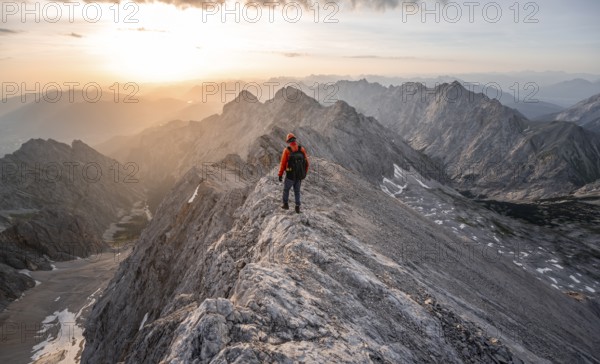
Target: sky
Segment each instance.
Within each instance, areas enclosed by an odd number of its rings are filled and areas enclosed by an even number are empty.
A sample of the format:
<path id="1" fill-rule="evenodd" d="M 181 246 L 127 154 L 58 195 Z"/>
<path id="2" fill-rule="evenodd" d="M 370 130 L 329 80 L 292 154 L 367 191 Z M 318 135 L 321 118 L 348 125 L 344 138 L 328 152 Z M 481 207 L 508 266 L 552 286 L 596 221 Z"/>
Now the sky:
<path id="1" fill-rule="evenodd" d="M 416 3 L 391 0 L 320 1 L 303 6 L 299 3 L 274 2 L 269 5 L 229 1 L 223 5 L 193 0 L 164 0 L 155 2 L 83 3 L 2 1 L 0 12 L 0 80 L 35 89 L 35 83 L 95 82 L 105 84 L 133 82 L 166 82 L 200 79 L 212 80 L 265 78 L 278 76 L 299 77 L 314 74 L 338 74 L 349 75 L 376 74 L 389 76 L 440 75 L 474 72 L 513 72 L 526 70 L 600 74 L 600 26 L 596 16 L 600 13 L 600 2 L 596 0 L 492 1 L 428 1 Z"/>

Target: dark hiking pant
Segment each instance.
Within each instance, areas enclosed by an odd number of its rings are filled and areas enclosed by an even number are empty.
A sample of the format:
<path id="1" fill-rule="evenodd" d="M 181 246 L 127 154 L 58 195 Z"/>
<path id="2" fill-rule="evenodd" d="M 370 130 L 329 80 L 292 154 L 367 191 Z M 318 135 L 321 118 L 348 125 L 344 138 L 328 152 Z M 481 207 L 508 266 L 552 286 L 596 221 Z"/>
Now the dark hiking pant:
<path id="1" fill-rule="evenodd" d="M 289 198 L 290 189 L 293 187 L 294 191 L 295 203 L 296 205 L 300 206 L 300 195 L 301 181 L 303 180 L 294 180 L 287 178 L 285 178 L 284 182 L 283 199 L 283 203 L 288 204 Z"/>

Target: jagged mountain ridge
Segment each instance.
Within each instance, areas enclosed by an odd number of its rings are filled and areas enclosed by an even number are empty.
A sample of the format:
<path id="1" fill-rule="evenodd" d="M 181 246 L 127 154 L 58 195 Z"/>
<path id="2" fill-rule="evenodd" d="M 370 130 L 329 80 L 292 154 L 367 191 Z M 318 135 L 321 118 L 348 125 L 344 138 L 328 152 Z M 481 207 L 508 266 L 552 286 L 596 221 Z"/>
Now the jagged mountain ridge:
<path id="1" fill-rule="evenodd" d="M 542 117 L 540 120 L 547 120 L 568 121 L 573 122 L 582 127 L 596 133 L 600 133 L 600 93 L 587 99 L 583 100 L 575 105 L 561 112 Z"/>
<path id="2" fill-rule="evenodd" d="M 367 115 L 373 116 L 383 124 L 401 135 L 411 146 L 444 165 L 446 171 L 458 189 L 502 199 L 543 198 L 568 194 L 600 177 L 600 137 L 591 135 L 581 128 L 568 126 L 563 123 L 544 124 L 529 121 L 523 115 L 482 94 L 476 94 L 465 89 L 460 83 L 444 84 L 431 90 L 420 84 L 385 87 L 363 81 L 340 81 L 332 98 L 345 100 Z"/>
<path id="3" fill-rule="evenodd" d="M 140 165 L 140 178 L 156 189 L 165 184 L 169 187 L 192 166 L 202 170 L 232 153 L 238 154 L 244 159 L 249 158 L 255 163 L 263 165 L 268 170 L 278 164 L 281 153 L 281 141 L 289 131 L 293 131 L 311 155 L 335 160 L 343 166 L 357 171 L 374 183 L 379 183 L 380 175 L 392 175 L 394 163 L 421 170 L 424 175 L 433 175 L 437 178 L 444 178 L 444 174 L 424 155 L 415 151 L 397 135 L 374 119 L 363 116 L 352 107 L 342 101 L 326 107 L 297 89 L 289 87 L 278 91 L 272 99 L 263 103 L 247 91 L 241 92 L 235 100 L 225 105 L 222 114 L 209 117 L 199 122 L 192 121 L 188 122 L 175 121 L 164 126 L 149 129 L 136 136 L 122 141 L 123 145 L 111 156 L 121 161 L 132 161 Z"/>
<path id="4" fill-rule="evenodd" d="M 130 257 L 125 261 L 92 312 L 85 331 L 87 345 L 82 358 L 86 363 L 123 362 L 217 363 L 306 362 L 536 362 L 598 362 L 593 333 L 599 320 L 592 301 L 578 302 L 536 280 L 508 260 L 456 238 L 366 181 L 361 175 L 326 161 L 317 162 L 329 166 L 305 182 L 306 214 L 298 215 L 277 209 L 281 186 L 271 176 L 249 181 L 242 175 L 226 179 L 202 175 L 198 169 L 191 169 L 164 200 Z M 241 158 L 229 156 L 224 163 L 239 163 Z"/>

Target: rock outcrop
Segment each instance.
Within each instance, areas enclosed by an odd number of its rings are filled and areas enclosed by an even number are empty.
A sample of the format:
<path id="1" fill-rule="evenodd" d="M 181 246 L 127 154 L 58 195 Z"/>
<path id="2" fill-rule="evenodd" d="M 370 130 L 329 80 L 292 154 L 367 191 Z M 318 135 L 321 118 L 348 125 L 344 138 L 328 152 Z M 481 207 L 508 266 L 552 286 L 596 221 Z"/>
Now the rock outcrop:
<path id="1" fill-rule="evenodd" d="M 22 292 L 35 286 L 35 280 L 29 276 L 18 271 L 11 266 L 1 263 L 0 264 L 0 282 L 0 311 L 4 310 L 9 303 L 21 297 Z"/>

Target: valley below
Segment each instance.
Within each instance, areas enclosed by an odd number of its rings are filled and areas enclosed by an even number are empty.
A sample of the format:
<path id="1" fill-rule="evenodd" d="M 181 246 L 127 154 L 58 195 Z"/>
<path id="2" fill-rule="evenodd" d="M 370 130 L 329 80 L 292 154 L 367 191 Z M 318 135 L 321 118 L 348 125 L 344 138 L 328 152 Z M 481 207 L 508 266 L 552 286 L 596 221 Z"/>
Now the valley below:
<path id="1" fill-rule="evenodd" d="M 0 363 L 79 363 L 84 345 L 83 326 L 91 308 L 114 274 L 119 264 L 129 255 L 131 248 L 126 247 L 90 256 L 86 258 L 64 262 L 54 262 L 52 271 L 21 272 L 32 277 L 38 283 L 35 287 L 27 291 L 17 300 L 11 303 L 7 309 L 0 313 Z"/>

